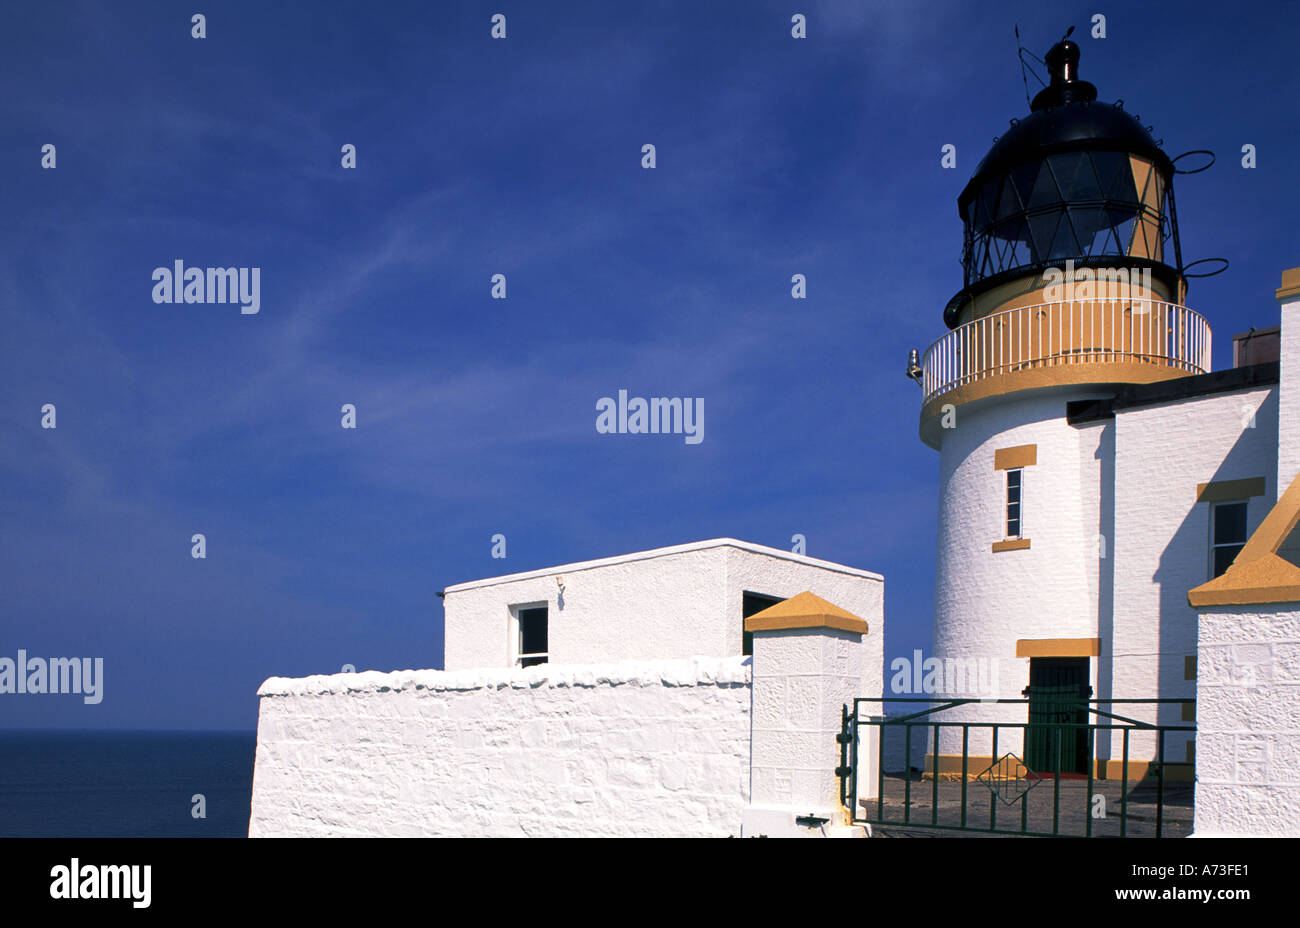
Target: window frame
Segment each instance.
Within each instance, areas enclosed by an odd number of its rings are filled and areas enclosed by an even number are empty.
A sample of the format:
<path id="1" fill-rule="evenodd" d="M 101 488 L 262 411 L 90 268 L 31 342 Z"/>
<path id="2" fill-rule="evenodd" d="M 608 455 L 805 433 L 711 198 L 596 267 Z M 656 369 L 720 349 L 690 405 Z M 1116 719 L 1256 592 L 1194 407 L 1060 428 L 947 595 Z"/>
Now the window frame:
<path id="1" fill-rule="evenodd" d="M 1024 467 L 1006 468 L 1005 473 L 1003 500 L 1003 519 L 1004 537 L 1008 540 L 1025 539 L 1024 512 Z M 1011 501 L 1012 483 L 1012 474 L 1017 475 L 1015 488 L 1017 492 L 1017 498 L 1015 502 Z M 1016 507 L 1014 520 L 1018 531 L 1013 535 L 1010 530 L 1013 519 L 1011 512 L 1012 506 Z"/>
<path id="2" fill-rule="evenodd" d="M 508 638 L 510 666 L 521 669 L 549 662 L 549 635 L 550 603 L 545 601 L 514 604 L 509 607 L 510 616 Z M 540 609 L 545 610 L 547 626 L 546 631 L 546 650 L 541 652 L 523 652 L 524 612 Z M 525 659 L 532 662 L 524 665 Z"/>
<path id="3" fill-rule="evenodd" d="M 1249 497 L 1239 499 L 1214 501 L 1209 504 L 1208 535 L 1208 555 L 1207 574 L 1210 581 L 1223 574 L 1215 572 L 1216 554 L 1220 548 L 1237 547 L 1237 552 L 1233 559 L 1238 555 L 1250 537 L 1249 520 Z M 1215 539 L 1219 507 L 1244 506 L 1243 535 L 1241 543 L 1233 542 L 1218 543 Z M 1229 563 L 1222 573 L 1226 573 L 1233 564 Z"/>

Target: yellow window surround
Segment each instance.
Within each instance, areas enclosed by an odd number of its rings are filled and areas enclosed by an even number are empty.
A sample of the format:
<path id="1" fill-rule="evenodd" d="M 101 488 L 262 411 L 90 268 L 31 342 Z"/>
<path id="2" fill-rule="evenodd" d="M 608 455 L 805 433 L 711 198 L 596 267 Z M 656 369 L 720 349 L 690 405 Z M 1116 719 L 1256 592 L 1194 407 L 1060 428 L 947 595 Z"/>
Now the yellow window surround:
<path id="1" fill-rule="evenodd" d="M 1265 495 L 1266 483 L 1264 476 L 1243 479 L 1216 481 L 1197 484 L 1197 502 L 1217 502 L 1243 499 Z"/>
<path id="2" fill-rule="evenodd" d="M 1011 470 L 1036 464 L 1036 444 L 1030 444 L 1000 449 L 996 450 L 994 456 L 994 470 Z"/>

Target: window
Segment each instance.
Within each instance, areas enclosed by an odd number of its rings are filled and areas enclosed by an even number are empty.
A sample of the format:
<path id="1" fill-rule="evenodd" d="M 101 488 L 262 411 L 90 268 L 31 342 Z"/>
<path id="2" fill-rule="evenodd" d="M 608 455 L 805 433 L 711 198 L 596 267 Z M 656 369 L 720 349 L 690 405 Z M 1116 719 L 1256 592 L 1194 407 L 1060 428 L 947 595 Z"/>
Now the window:
<path id="1" fill-rule="evenodd" d="M 1247 539 L 1247 501 L 1215 503 L 1211 508 L 1210 579 L 1223 575 L 1244 546 Z"/>
<path id="2" fill-rule="evenodd" d="M 745 619 L 774 605 L 785 600 L 780 598 L 752 592 L 744 591 L 742 602 L 742 630 Z M 742 638 L 742 656 L 752 656 L 753 650 L 753 632 L 743 631 Z"/>
<path id="3" fill-rule="evenodd" d="M 546 663 L 548 659 L 548 606 L 544 605 L 522 606 L 513 608 L 514 626 L 513 661 L 516 666 L 528 667 Z"/>
<path id="4" fill-rule="evenodd" d="M 1022 506 L 1023 500 L 1022 469 L 1008 469 L 1006 473 L 1006 537 L 1011 538 L 1022 538 Z"/>

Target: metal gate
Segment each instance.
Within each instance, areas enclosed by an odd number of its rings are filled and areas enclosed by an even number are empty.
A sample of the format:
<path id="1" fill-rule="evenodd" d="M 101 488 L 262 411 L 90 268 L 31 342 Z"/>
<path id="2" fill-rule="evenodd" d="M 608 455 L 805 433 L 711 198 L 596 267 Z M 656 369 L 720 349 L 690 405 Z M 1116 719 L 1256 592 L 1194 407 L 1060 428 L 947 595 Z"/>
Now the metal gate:
<path id="1" fill-rule="evenodd" d="M 1050 701 L 1019 699 L 858 698 L 843 708 L 839 768 L 841 802 L 851 811 L 852 822 L 880 826 L 878 834 L 915 828 L 1021 836 L 1146 837 L 1182 836 L 1191 832 L 1193 785 L 1190 747 L 1183 760 L 1174 760 L 1170 744 L 1188 744 L 1195 731 L 1194 723 L 1162 724 L 1163 706 L 1195 703 L 1190 699 L 1088 699 L 1075 693 L 1053 693 Z M 1153 706 L 1155 723 L 1126 716 L 1134 706 Z M 912 762 L 919 745 L 923 762 L 919 770 Z"/>

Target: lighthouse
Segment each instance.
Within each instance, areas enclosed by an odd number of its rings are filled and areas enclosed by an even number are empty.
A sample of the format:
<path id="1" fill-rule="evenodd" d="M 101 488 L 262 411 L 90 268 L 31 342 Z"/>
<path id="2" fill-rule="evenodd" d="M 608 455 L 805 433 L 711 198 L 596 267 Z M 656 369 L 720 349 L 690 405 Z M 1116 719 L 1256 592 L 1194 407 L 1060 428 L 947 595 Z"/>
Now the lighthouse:
<path id="1" fill-rule="evenodd" d="M 928 749 L 926 769 L 979 771 L 978 762 L 1010 750 L 1031 767 L 1106 776 L 1106 760 L 1121 755 L 1101 731 L 1065 745 L 1034 743 L 1035 728 L 1025 726 L 1025 707 L 993 704 L 989 698 L 1029 699 L 1029 716 L 1065 699 L 1175 699 L 1195 696 L 1196 626 L 1186 591 L 1223 573 L 1277 496 L 1277 332 L 1241 357 L 1254 362 L 1211 375 L 1211 331 L 1206 319 L 1190 307 L 1174 197 L 1175 162 L 1123 102 L 1102 102 L 1094 85 L 1080 77 L 1080 47 L 1066 37 L 1044 56 L 1051 81 L 990 148 L 957 199 L 963 229 L 962 286 L 942 310 L 948 332 L 910 361 L 907 373 L 923 387 L 919 435 L 940 457 L 933 649 L 940 666 L 994 666 L 995 692 L 947 692 L 986 700 L 964 706 L 962 720 L 1007 721 L 996 748 L 973 730 L 964 767 L 960 729 L 944 730 Z M 1195 736 L 1180 733 L 1163 744 L 1134 735 L 1131 776 L 1159 761 L 1167 775 L 1190 774 Z M 1130 717 L 1165 723 L 1195 717 L 1190 703 L 1129 706 Z M 1080 708 L 1078 722 L 1105 721 Z"/>

